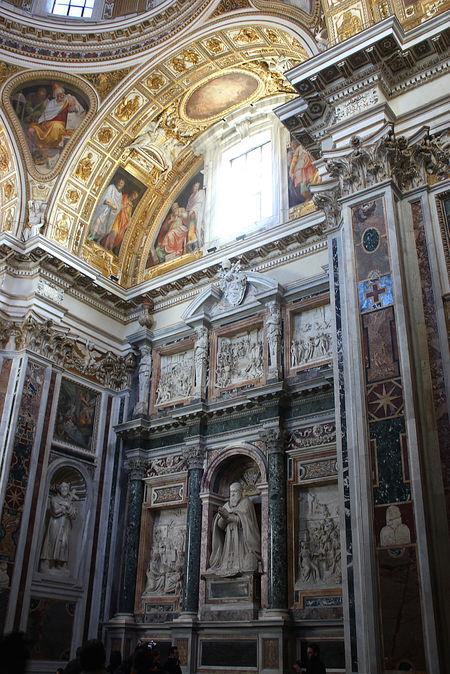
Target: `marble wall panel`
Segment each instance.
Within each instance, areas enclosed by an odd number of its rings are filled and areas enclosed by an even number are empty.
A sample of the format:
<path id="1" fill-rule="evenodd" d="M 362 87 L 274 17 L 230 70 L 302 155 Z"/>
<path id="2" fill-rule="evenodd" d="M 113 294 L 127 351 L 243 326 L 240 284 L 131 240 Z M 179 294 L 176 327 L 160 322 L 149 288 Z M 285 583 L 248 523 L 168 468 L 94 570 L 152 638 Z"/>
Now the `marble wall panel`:
<path id="1" fill-rule="evenodd" d="M 378 565 L 379 603 L 385 669 L 398 669 L 403 654 L 414 653 L 413 669 L 424 670 L 424 644 L 420 602 L 419 575 L 416 562 L 414 509 L 409 477 L 409 459 L 398 348 L 397 326 L 395 318 L 391 263 L 383 197 L 352 206 L 353 238 L 356 264 L 363 351 L 363 361 L 366 383 L 366 406 L 369 435 L 369 452 L 372 462 L 375 541 Z"/>
<path id="2" fill-rule="evenodd" d="M 29 611 L 27 633 L 32 643 L 32 650 L 31 655 L 34 660 L 59 661 L 69 660 L 76 603 L 63 601 L 52 598 L 32 598 Z"/>
<path id="3" fill-rule="evenodd" d="M 12 363 L 12 359 L 3 358 L 0 363 L 0 422 L 2 416 L 5 400 L 6 394 L 8 387 L 9 380 L 11 369 Z"/>
<path id="4" fill-rule="evenodd" d="M 411 203 L 413 226 L 421 280 L 423 308 L 427 332 L 428 348 L 428 353 L 432 383 L 432 392 L 442 466 L 443 483 L 447 508 L 448 521 L 450 527 L 450 441 L 448 408 L 444 374 L 444 369 L 436 315 L 438 309 L 433 288 L 431 268 L 427 247 L 423 209 L 420 200 Z M 442 200 L 443 220 L 443 241 L 447 256 L 447 263 L 450 259 L 448 255 L 448 243 L 450 239 L 450 200 L 448 196 Z"/>

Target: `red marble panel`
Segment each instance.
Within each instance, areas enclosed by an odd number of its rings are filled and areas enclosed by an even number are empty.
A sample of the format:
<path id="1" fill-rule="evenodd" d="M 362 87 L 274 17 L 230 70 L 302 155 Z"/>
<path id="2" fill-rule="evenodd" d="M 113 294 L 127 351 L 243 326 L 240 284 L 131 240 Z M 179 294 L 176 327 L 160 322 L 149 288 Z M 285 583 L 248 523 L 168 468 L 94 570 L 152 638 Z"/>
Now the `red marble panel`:
<path id="1" fill-rule="evenodd" d="M 394 311 L 393 307 L 387 307 L 387 308 L 367 313 L 362 316 L 364 357 L 366 369 L 366 379 L 368 384 L 394 378 L 399 376 L 398 352 Z"/>

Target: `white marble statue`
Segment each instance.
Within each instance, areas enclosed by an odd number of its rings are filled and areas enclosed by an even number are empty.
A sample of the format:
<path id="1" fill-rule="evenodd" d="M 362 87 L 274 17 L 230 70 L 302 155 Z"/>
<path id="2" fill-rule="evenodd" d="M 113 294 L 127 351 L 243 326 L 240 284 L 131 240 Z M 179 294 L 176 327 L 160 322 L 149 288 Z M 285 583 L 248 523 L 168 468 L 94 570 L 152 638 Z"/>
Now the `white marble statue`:
<path id="1" fill-rule="evenodd" d="M 139 380 L 138 387 L 138 401 L 135 406 L 134 411 L 135 414 L 144 414 L 148 411 L 149 399 L 150 384 L 152 369 L 152 359 L 151 348 L 148 344 L 141 345 L 140 352 L 141 356 L 140 359 L 138 375 Z"/>
<path id="2" fill-rule="evenodd" d="M 206 327 L 202 326 L 196 330 L 197 337 L 194 348 L 195 378 L 195 391 L 198 396 L 202 395 L 206 383 L 206 379 L 208 358 L 208 331 Z"/>
<path id="3" fill-rule="evenodd" d="M 128 146 L 128 150 L 137 150 L 143 153 L 150 163 L 154 165 L 159 171 L 164 172 L 171 170 L 174 162 L 183 148 L 183 144 L 179 142 L 175 136 L 167 136 L 166 132 L 160 125 L 161 118 L 155 122 L 150 122 L 147 126 L 146 130 L 141 134 Z"/>
<path id="4" fill-rule="evenodd" d="M 269 365 L 269 371 L 275 374 L 278 370 L 281 334 L 281 313 L 278 305 L 274 300 L 267 303 L 266 330 L 266 334 L 268 343 Z"/>
<path id="5" fill-rule="evenodd" d="M 175 354 L 168 356 L 162 356 L 161 361 L 160 376 L 156 393 L 156 404 L 161 405 L 188 398 L 193 394 L 193 350 L 187 352 Z"/>
<path id="6" fill-rule="evenodd" d="M 69 561 L 69 546 L 72 521 L 77 517 L 77 511 L 73 503 L 78 498 L 68 482 L 63 482 L 57 486 L 55 494 L 50 497 L 48 512 L 48 522 L 40 557 L 40 571 L 53 570 L 67 570 Z"/>
<path id="7" fill-rule="evenodd" d="M 213 521 L 212 542 L 212 549 L 207 574 L 223 577 L 230 577 L 246 573 L 253 573 L 261 571 L 261 541 L 260 532 L 253 503 L 248 497 L 244 497 L 241 483 L 235 482 L 230 485 L 229 501 L 222 507 L 220 507 Z"/>
<path id="8" fill-rule="evenodd" d="M 231 337 L 220 337 L 218 340 L 218 345 L 216 365 L 216 386 L 219 388 L 224 388 L 261 378 L 263 374 L 263 355 L 261 330 L 256 329 L 248 332 L 238 334 Z"/>

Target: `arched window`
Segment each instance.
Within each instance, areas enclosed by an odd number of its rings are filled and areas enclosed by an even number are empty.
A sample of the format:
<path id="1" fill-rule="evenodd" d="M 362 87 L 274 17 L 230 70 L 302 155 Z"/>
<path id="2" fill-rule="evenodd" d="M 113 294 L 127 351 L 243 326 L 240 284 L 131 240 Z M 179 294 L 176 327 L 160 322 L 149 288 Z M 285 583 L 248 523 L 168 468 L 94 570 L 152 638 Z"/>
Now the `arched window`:
<path id="1" fill-rule="evenodd" d="M 78 18 L 92 18 L 95 0 L 54 0 L 51 12 L 54 15 Z"/>

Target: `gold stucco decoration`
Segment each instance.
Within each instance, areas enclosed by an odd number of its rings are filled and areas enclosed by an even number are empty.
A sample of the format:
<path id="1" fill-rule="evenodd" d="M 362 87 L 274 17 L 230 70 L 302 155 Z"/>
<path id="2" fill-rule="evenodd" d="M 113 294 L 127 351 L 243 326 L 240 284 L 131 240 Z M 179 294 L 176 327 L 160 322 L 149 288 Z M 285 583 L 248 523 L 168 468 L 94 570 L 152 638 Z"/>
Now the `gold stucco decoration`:
<path id="1" fill-rule="evenodd" d="M 132 68 L 124 68 L 126 69 L 114 70 L 114 71 L 83 75 L 83 77 L 88 80 L 98 93 L 101 99 L 104 99 L 127 75 L 131 72 Z"/>

